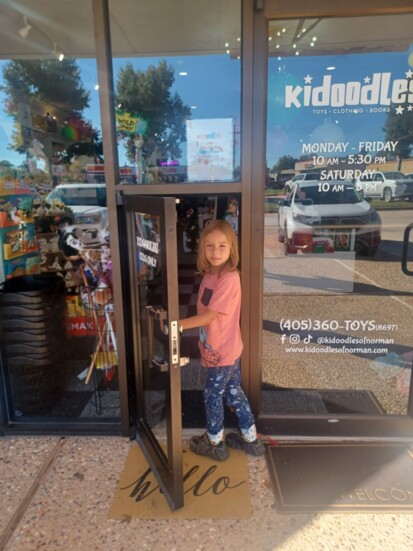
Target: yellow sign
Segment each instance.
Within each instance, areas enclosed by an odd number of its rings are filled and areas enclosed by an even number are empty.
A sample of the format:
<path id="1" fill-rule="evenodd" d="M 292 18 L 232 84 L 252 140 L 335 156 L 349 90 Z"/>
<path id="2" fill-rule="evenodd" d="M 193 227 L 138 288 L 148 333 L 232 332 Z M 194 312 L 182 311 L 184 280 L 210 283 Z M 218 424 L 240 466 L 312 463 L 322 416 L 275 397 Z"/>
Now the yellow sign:
<path id="1" fill-rule="evenodd" d="M 116 116 L 118 128 L 118 131 L 125 131 L 132 134 L 134 133 L 139 120 L 139 117 L 132 117 L 130 113 L 117 113 Z"/>

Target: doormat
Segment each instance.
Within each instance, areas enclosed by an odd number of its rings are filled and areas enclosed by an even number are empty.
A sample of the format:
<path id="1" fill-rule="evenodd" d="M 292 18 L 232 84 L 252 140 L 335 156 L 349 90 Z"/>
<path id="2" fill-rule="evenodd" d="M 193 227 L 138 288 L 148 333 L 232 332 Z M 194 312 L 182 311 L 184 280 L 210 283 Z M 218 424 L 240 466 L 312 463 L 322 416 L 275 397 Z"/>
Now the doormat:
<path id="1" fill-rule="evenodd" d="M 161 492 L 157 481 L 142 452 L 137 444 L 130 448 L 126 463 L 119 482 L 108 514 L 109 518 L 121 519 L 136 518 L 154 519 L 165 518 L 204 519 L 226 518 L 247 518 L 251 516 L 252 512 L 249 489 L 247 460 L 244 452 L 231 449 L 229 457 L 226 461 L 216 462 L 211 459 L 196 455 L 188 449 L 183 449 L 184 491 L 184 507 L 175 511 L 171 510 L 165 498 Z"/>
<path id="2" fill-rule="evenodd" d="M 382 415 L 386 413 L 377 399 L 373 392 L 366 390 L 320 390 L 320 394 L 328 413 L 343 414 L 349 413 L 362 414 L 371 414 Z"/>
<path id="3" fill-rule="evenodd" d="M 282 444 L 274 446 L 267 446 L 266 456 L 274 492 L 276 509 L 281 513 L 329 512 L 334 513 L 366 513 L 413 512 L 413 452 L 403 444 L 371 443 L 337 443 L 335 444 Z"/>
<path id="4" fill-rule="evenodd" d="M 340 389 L 339 390 L 321 389 L 287 389 L 274 387 L 268 384 L 263 384 L 262 391 L 262 408 L 265 413 L 284 414 L 300 413 L 317 414 L 362 414 L 381 415 L 386 413 L 372 391 L 364 390 Z"/>

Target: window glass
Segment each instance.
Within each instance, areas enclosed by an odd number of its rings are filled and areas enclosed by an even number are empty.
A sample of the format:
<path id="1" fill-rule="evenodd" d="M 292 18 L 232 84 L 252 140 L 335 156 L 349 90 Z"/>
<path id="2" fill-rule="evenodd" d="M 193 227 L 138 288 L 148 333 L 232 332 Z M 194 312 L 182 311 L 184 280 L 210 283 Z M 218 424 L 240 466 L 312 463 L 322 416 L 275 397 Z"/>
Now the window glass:
<path id="1" fill-rule="evenodd" d="M 362 414 L 407 414 L 413 352 L 410 336 L 412 322 L 411 281 L 402 270 L 403 243 L 406 229 L 412 221 L 413 189 L 413 47 L 411 35 L 413 15 L 368 17 L 273 21 L 269 24 L 266 211 L 265 218 L 263 377 L 263 407 L 267 413 Z"/>
<path id="2" fill-rule="evenodd" d="M 76 1 L 38 2 L 29 9 L 23 4 L 2 3 L 0 9 L 2 28 L 0 43 L 0 211 L 0 343 L 10 414 L 13 420 L 51 417 L 60 419 L 95 420 L 120 417 L 117 369 L 117 349 L 114 329 L 110 247 L 103 165 L 101 129 L 91 2 Z"/>
<path id="3" fill-rule="evenodd" d="M 214 181 L 233 181 L 239 179 L 240 155 L 241 37 L 240 0 L 214 1 L 206 3 L 158 0 L 149 3 L 112 0 L 110 4 L 118 143 L 121 182 L 127 184 L 151 184 Z"/>

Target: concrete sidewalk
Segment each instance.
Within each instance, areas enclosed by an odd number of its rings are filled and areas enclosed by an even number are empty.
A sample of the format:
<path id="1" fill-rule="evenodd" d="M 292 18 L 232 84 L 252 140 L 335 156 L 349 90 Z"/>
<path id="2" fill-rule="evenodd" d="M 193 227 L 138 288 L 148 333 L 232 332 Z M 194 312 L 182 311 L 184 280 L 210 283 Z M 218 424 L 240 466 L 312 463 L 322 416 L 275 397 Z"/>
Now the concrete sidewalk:
<path id="1" fill-rule="evenodd" d="M 413 547 L 413 514 L 280 514 L 276 512 L 265 458 L 248 458 L 250 488 L 253 510 L 253 516 L 246 520 L 187 520 L 177 519 L 155 520 L 126 519 L 121 521 L 108 519 L 107 514 L 130 447 L 137 444 L 123 437 L 8 437 L 0 439 L 0 551 L 127 551 L 131 550 L 168 551 L 275 551 L 331 551 L 411 551 Z"/>

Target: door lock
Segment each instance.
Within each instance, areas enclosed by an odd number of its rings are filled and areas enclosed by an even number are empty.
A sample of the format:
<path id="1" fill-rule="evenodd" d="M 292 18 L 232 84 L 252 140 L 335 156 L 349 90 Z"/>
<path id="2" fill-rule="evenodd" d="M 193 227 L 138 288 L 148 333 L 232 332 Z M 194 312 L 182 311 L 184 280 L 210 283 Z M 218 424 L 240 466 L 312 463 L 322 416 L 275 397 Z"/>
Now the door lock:
<path id="1" fill-rule="evenodd" d="M 179 320 L 171 321 L 169 327 L 167 321 L 167 312 L 162 309 L 156 309 L 151 306 L 146 306 L 147 314 L 147 332 L 148 354 L 150 366 L 162 372 L 169 371 L 169 363 L 165 360 L 155 355 L 153 321 L 158 320 L 160 324 L 160 328 L 162 333 L 169 336 L 170 356 L 172 365 L 176 367 L 182 367 L 189 364 L 190 358 L 188 357 L 180 357 L 179 352 Z"/>

